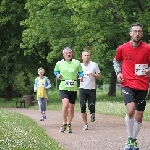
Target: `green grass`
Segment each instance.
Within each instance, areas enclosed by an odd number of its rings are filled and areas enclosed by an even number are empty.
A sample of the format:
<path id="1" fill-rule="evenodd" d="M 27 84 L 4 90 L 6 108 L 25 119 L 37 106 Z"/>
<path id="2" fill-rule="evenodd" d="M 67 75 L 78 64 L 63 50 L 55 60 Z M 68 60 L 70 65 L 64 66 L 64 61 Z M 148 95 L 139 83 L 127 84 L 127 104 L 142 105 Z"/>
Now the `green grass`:
<path id="1" fill-rule="evenodd" d="M 124 117 L 126 112 L 126 111 L 122 97 L 120 91 L 117 92 L 117 96 L 115 97 L 109 97 L 107 94 L 107 92 L 103 92 L 102 90 L 97 90 L 97 96 L 96 109 L 96 113 L 100 114 L 116 116 Z M 57 90 L 50 90 L 49 93 L 49 99 L 47 107 L 48 110 L 60 110 L 61 112 L 61 108 L 62 104 L 59 95 L 59 91 Z M 148 121 L 150 121 L 150 100 L 147 100 L 147 104 L 146 109 L 144 113 L 144 117 L 143 120 Z M 0 100 L 0 106 L 3 107 L 15 107 L 15 102 L 13 101 L 9 101 L 5 102 L 4 100 Z M 80 112 L 80 108 L 79 99 L 78 97 L 76 102 L 75 109 L 76 112 Z M 31 106 L 27 109 L 38 109 L 38 105 L 37 104 L 35 106 Z"/>
<path id="2" fill-rule="evenodd" d="M 116 116 L 124 117 L 126 112 L 126 111 L 122 97 L 120 91 L 117 92 L 117 96 L 115 97 L 109 97 L 107 94 L 107 92 L 103 92 L 102 90 L 97 90 L 97 96 L 96 109 L 96 113 L 100 114 Z M 57 90 L 54 91 L 50 90 L 49 93 L 49 99 L 47 107 L 47 110 L 61 110 L 62 104 L 59 95 L 59 91 Z M 143 120 L 148 121 L 150 121 L 150 111 L 149 113 L 150 107 L 150 100 L 147 100 L 147 104 L 145 112 L 144 111 L 144 116 Z M 2 99 L 0 99 L 0 107 L 15 107 L 15 102 L 13 101 L 6 101 L 6 102 Z M 76 112 L 80 112 L 79 98 L 78 97 L 76 102 L 75 109 Z M 27 109 L 38 109 L 38 105 L 37 104 L 35 106 L 31 106 Z M 12 100 L 16 100 L 15 98 Z M 36 99 L 36 96 L 35 97 Z M 88 110 L 87 111 L 88 113 Z"/>
<path id="3" fill-rule="evenodd" d="M 104 92 L 100 90 L 97 90 L 97 96 L 96 109 L 96 113 L 99 114 L 115 116 L 125 117 L 126 111 L 126 109 L 121 95 L 120 91 L 117 92 L 117 96 L 115 97 L 109 97 L 107 94 L 107 92 Z M 62 104 L 59 96 L 59 92 L 57 91 L 50 91 L 49 96 L 50 94 L 50 96 L 47 107 L 48 110 L 61 110 Z M 149 113 L 150 107 L 150 100 L 147 100 L 147 104 L 146 109 L 144 112 L 144 115 L 143 120 L 146 121 L 150 121 L 150 111 Z M 80 112 L 80 106 L 79 99 L 78 97 L 76 103 L 75 108 L 75 112 Z M 38 107 L 37 105 L 29 108 L 30 109 L 37 109 Z M 87 112 L 89 111 L 88 109 Z"/>
<path id="4" fill-rule="evenodd" d="M 63 150 L 63 148 L 59 147 L 55 140 L 52 139 L 48 137 L 49 136 L 45 133 L 44 129 L 40 128 L 33 120 L 20 114 L 15 113 L 13 112 L 0 109 L 1 118 L 0 121 L 0 149 L 7 150 L 33 150 L 31 149 L 38 150 L 43 150 L 41 149 L 48 150 Z"/>

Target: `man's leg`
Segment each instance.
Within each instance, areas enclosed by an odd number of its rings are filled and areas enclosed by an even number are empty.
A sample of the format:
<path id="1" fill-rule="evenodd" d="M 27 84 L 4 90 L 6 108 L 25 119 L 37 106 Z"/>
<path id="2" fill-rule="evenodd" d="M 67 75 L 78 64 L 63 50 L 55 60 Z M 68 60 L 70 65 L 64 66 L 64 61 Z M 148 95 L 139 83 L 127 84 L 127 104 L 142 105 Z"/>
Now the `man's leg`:
<path id="1" fill-rule="evenodd" d="M 86 107 L 86 103 L 87 99 L 86 94 L 84 91 L 86 90 L 81 88 L 79 90 L 80 103 L 81 113 L 82 119 L 84 123 L 83 131 L 84 130 L 88 130 L 88 125 L 87 118 Z"/>
<path id="2" fill-rule="evenodd" d="M 62 101 L 62 115 L 63 123 L 59 132 L 64 132 L 67 128 L 67 120 L 68 114 L 69 100 L 67 98 L 63 98 Z"/>
<path id="3" fill-rule="evenodd" d="M 137 139 L 136 138 L 139 132 L 142 125 L 143 113 L 143 111 L 137 111 L 136 109 L 135 114 L 134 126 L 133 131 L 133 139 Z"/>
<path id="4" fill-rule="evenodd" d="M 73 104 L 69 103 L 68 114 L 68 124 L 71 124 L 72 120 L 74 117 L 74 105 L 76 104 Z"/>
<path id="5" fill-rule="evenodd" d="M 62 98 L 62 110 L 63 120 L 63 124 L 67 124 L 68 111 L 69 105 L 69 99 L 68 98 L 64 98 L 63 100 Z"/>
<path id="6" fill-rule="evenodd" d="M 74 116 L 74 108 L 75 102 L 77 98 L 77 91 L 68 91 L 69 99 L 68 114 L 67 127 L 67 131 L 68 133 L 72 133 L 71 123 Z"/>
<path id="7" fill-rule="evenodd" d="M 90 111 L 91 117 L 91 122 L 94 122 L 95 120 L 95 109 L 96 95 L 96 89 L 91 89 L 93 90 L 88 90 L 88 94 L 87 92 L 88 96 L 88 106 Z"/>
<path id="8" fill-rule="evenodd" d="M 127 128 L 128 137 L 133 138 L 133 133 L 134 119 L 135 107 L 135 103 L 134 102 L 130 102 L 132 103 L 129 103 L 126 105 L 126 109 L 127 113 L 125 119 L 126 124 Z"/>
<path id="9" fill-rule="evenodd" d="M 85 112 L 86 113 L 81 113 L 83 122 L 85 123 L 83 124 L 87 124 L 87 113 Z"/>
<path id="10" fill-rule="evenodd" d="M 135 118 L 134 122 L 133 133 L 133 149 L 135 150 L 139 150 L 138 145 L 136 141 L 138 139 L 136 139 L 142 125 L 143 114 L 145 109 L 147 96 L 148 91 L 146 90 L 138 90 L 137 92 L 136 90 L 136 95 L 135 99 L 136 105 L 136 109 L 134 117 Z"/>
<path id="11" fill-rule="evenodd" d="M 67 129 L 66 129 L 68 133 L 72 133 L 72 129 L 71 126 L 72 120 L 74 116 L 74 105 L 76 104 L 73 104 L 69 103 L 68 112 L 67 125 Z"/>
<path id="12" fill-rule="evenodd" d="M 125 144 L 125 150 L 127 150 L 132 149 L 133 145 L 132 139 L 133 137 L 133 132 L 134 122 L 135 106 L 135 91 L 132 89 L 128 87 L 123 87 L 122 90 L 122 94 L 124 101 L 124 102 L 126 106 L 126 113 L 125 120 L 127 129 L 128 137 L 127 142 Z"/>

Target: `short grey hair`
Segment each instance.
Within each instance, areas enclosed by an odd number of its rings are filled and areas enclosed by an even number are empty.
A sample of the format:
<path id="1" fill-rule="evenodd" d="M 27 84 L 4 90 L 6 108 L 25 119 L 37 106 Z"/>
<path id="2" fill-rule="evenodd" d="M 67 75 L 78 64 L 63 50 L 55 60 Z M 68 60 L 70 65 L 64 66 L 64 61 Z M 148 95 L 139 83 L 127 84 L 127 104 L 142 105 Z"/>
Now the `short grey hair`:
<path id="1" fill-rule="evenodd" d="M 90 51 L 87 50 L 83 50 L 82 52 L 82 56 L 84 52 L 88 52 L 90 56 Z"/>
<path id="2" fill-rule="evenodd" d="M 68 47 L 66 47 L 63 49 L 63 53 L 66 51 L 64 50 L 68 50 L 72 51 L 72 49 Z"/>

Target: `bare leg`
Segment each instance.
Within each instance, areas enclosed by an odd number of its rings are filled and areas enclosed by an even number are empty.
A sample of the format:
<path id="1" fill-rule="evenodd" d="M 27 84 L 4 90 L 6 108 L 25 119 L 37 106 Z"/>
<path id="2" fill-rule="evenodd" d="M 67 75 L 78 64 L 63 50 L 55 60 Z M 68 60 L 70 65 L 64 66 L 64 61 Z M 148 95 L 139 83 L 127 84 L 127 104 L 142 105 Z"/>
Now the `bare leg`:
<path id="1" fill-rule="evenodd" d="M 82 114 L 82 118 L 84 123 L 87 124 L 87 113 L 80 113 Z"/>
<path id="2" fill-rule="evenodd" d="M 69 103 L 69 99 L 65 98 L 62 100 L 62 112 L 63 120 L 63 124 L 67 124 L 68 111 Z"/>
<path id="3" fill-rule="evenodd" d="M 68 114 L 68 124 L 71 124 L 72 120 L 74 116 L 74 105 L 76 104 L 73 104 L 69 103 Z"/>

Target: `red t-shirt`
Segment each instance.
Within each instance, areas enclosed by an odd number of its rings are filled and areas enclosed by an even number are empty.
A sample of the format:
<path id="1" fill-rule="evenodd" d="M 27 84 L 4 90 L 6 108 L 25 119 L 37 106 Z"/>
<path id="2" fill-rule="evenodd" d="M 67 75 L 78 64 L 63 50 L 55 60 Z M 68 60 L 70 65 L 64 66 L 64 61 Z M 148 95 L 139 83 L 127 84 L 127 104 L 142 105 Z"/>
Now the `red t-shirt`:
<path id="1" fill-rule="evenodd" d="M 129 87 L 138 90 L 147 90 L 149 86 L 149 77 L 147 77 L 144 75 L 136 75 L 135 70 L 135 64 L 150 64 L 150 46 L 144 42 L 142 41 L 140 45 L 137 47 L 136 48 L 131 45 L 130 42 L 124 43 L 123 45 L 119 46 L 116 52 L 115 60 L 123 62 L 122 63 L 122 72 L 124 79 L 124 83 L 122 83 L 122 87 L 128 86 Z"/>

